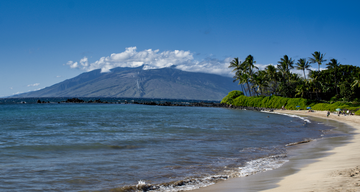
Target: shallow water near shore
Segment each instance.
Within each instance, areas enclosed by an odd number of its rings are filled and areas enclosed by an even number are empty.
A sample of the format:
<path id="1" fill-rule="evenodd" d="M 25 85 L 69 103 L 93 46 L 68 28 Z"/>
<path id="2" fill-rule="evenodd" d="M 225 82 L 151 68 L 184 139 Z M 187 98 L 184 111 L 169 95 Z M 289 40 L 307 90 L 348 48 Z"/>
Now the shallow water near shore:
<path id="1" fill-rule="evenodd" d="M 328 125 L 309 122 L 299 118 L 273 114 L 222 108 L 178 107 L 113 104 L 2 104 L 0 108 L 0 176 L 0 191 L 24 190 L 29 191 L 106 191 L 115 188 L 122 188 L 126 191 L 134 188 L 140 180 L 152 185 L 157 191 L 182 190 L 194 189 L 231 177 L 243 176 L 276 168 L 288 161 L 285 144 L 323 137 L 324 131 L 332 128 Z"/>
<path id="2" fill-rule="evenodd" d="M 295 173 L 309 164 L 317 161 L 317 159 L 330 155 L 329 151 L 337 147 L 348 144 L 351 140 L 353 136 L 353 128 L 343 123 L 332 120 L 313 117 L 307 117 L 303 116 L 304 118 L 309 119 L 312 123 L 323 124 L 333 127 L 333 129 L 329 130 L 331 136 L 319 138 L 309 143 L 292 146 L 287 148 L 287 155 L 289 161 L 279 168 L 274 170 L 257 174 L 250 177 L 236 178 L 224 181 L 210 187 L 194 190 L 194 192 L 230 192 L 234 191 L 239 192 L 247 192 L 264 191 L 275 188 L 277 187 L 277 183 L 285 177 Z"/>

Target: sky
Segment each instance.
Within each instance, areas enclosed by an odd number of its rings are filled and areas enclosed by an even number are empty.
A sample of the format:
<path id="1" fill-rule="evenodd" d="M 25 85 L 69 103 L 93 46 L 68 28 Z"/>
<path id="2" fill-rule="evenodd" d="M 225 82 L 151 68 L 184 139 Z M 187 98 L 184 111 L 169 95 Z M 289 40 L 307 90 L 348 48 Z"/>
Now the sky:
<path id="1" fill-rule="evenodd" d="M 91 70 L 98 69 L 105 73 L 116 67 L 137 67 L 143 65 L 146 70 L 176 65 L 180 70 L 212 73 L 232 77 L 233 73 L 227 66 L 234 57 L 244 60 L 249 54 L 253 55 L 259 68 L 270 64 L 275 65 L 285 54 L 295 60 L 302 58 L 309 58 L 313 52 L 318 51 L 325 54 L 327 60 L 334 58 L 342 64 L 360 66 L 359 60 L 360 52 L 360 1 L 266 1 L 255 0 L 251 1 L 201 0 L 164 1 L 154 0 L 115 1 L 103 0 L 99 1 L 85 0 L 14 0 L 10 1 L 0 0 L 0 97 L 5 97 L 20 93 L 44 88 Z M 312 66 L 317 70 L 317 65 Z"/>

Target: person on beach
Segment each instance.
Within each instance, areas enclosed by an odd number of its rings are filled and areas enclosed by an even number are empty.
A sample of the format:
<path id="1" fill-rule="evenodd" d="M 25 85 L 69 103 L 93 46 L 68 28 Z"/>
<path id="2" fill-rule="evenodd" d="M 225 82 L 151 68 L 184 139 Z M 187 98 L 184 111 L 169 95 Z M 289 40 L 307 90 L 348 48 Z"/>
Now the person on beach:
<path id="1" fill-rule="evenodd" d="M 327 117 L 329 117 L 330 113 L 330 111 L 327 112 Z"/>

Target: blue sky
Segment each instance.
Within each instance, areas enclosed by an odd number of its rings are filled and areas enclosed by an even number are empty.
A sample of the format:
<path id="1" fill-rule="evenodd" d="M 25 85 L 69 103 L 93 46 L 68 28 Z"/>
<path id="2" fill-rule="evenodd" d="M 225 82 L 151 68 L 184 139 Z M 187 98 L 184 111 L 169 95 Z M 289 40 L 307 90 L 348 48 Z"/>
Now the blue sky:
<path id="1" fill-rule="evenodd" d="M 227 65 L 232 58 L 237 57 L 243 59 L 251 53 L 259 66 L 275 64 L 286 54 L 294 59 L 307 58 L 316 50 L 326 54 L 326 59 L 336 58 L 340 63 L 359 66 L 360 40 L 360 4 L 356 1 L 215 1 L 208 0 L 184 1 L 120 1 L 40 0 L 8 1 L 0 0 L 0 61 L 1 65 L 0 98 L 14 94 L 43 88 L 73 77 L 92 69 L 100 68 L 105 72 L 116 66 L 136 66 L 147 63 L 149 69 L 165 67 L 175 63 L 180 69 L 190 71 L 201 71 L 225 75 L 230 75 Z"/>

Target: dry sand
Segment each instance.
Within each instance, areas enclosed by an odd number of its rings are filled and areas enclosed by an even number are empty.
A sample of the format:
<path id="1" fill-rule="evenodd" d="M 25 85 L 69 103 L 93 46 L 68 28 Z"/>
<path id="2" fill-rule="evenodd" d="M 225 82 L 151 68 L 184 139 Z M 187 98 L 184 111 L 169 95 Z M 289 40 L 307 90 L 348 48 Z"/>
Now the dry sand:
<path id="1" fill-rule="evenodd" d="M 281 113 L 295 114 L 301 116 L 311 116 L 317 118 L 329 119 L 344 123 L 354 128 L 354 133 L 353 137 L 349 143 L 334 148 L 327 152 L 329 154 L 312 161 L 303 160 L 309 163 L 295 171 L 290 171 L 284 178 L 284 174 L 278 174 L 276 170 L 270 171 L 245 178 L 236 178 L 228 180 L 206 188 L 195 190 L 197 192 L 208 192 L 259 191 L 294 192 L 292 191 L 311 192 L 335 192 L 342 191 L 351 192 L 360 191 L 360 116 L 339 116 L 332 114 L 327 118 L 325 111 L 317 111 L 309 113 L 306 111 L 277 110 L 276 112 Z M 281 169 L 291 169 L 286 163 Z"/>

